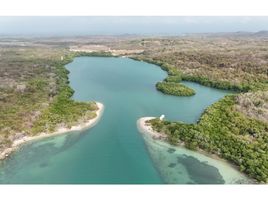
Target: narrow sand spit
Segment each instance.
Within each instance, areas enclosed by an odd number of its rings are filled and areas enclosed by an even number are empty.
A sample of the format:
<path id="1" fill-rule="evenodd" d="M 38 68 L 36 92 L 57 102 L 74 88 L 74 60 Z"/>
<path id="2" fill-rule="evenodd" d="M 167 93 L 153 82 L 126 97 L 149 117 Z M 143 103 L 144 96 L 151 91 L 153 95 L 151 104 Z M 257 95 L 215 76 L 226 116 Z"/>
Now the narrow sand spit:
<path id="1" fill-rule="evenodd" d="M 145 122 L 147 121 L 156 118 L 154 117 L 144 117 L 139 119 L 138 118 L 137 125 L 137 126 L 140 132 L 144 134 L 148 134 L 152 136 L 152 138 L 157 139 L 166 140 L 167 136 L 163 133 L 160 133 L 153 130 L 151 126 L 147 123 Z"/>

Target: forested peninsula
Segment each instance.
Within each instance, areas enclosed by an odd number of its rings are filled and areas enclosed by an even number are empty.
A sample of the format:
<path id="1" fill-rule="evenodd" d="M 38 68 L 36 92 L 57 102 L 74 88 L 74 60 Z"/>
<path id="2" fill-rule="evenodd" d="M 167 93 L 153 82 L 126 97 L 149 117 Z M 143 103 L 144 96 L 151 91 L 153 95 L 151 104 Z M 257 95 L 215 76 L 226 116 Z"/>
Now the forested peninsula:
<path id="1" fill-rule="evenodd" d="M 91 127 L 99 118 L 103 110 L 103 105 L 95 102 L 78 102 L 71 99 L 74 92 L 72 88 L 69 86 L 68 71 L 64 66 L 78 56 L 84 56 L 86 53 L 74 53 L 65 48 L 54 48 L 49 46 L 35 47 L 30 46 L 25 48 L 5 46 L 1 48 L 1 61 L 0 65 L 1 73 L 1 86 L 0 90 L 1 96 L 0 112 L 1 110 L 0 121 L 0 159 L 5 158 L 21 144 L 36 138 L 41 138 L 57 134 Z M 92 54 L 97 57 L 100 54 Z"/>
<path id="2" fill-rule="evenodd" d="M 268 179 L 268 90 L 268 77 L 267 48 L 260 44 L 261 39 L 259 38 L 252 42 L 246 48 L 241 41 L 249 38 L 240 38 L 240 45 L 236 46 L 233 45 L 239 41 L 228 41 L 224 50 L 220 45 L 221 38 L 208 39 L 211 45 L 210 48 L 201 48 L 199 45 L 199 51 L 192 50 L 188 47 L 184 48 L 188 50 L 170 50 L 170 52 L 151 52 L 144 55 L 137 56 L 136 59 L 155 64 L 160 66 L 163 70 L 167 71 L 168 76 L 163 83 L 174 84 L 183 80 L 196 82 L 206 86 L 220 89 L 224 89 L 237 92 L 236 94 L 228 95 L 205 110 L 197 124 L 188 124 L 181 122 L 172 122 L 156 118 L 148 121 L 151 125 L 154 131 L 166 134 L 169 142 L 174 145 L 179 145 L 183 143 L 187 148 L 194 150 L 200 149 L 225 159 L 238 166 L 239 170 L 262 183 L 267 183 Z M 164 86 L 157 83 L 156 87 L 164 92 L 172 95 L 181 95 L 167 87 L 164 90 Z M 229 52 L 236 49 L 239 54 L 231 53 Z M 195 42 L 200 43 L 204 43 L 197 39 Z M 213 49 L 219 51 L 214 52 Z"/>

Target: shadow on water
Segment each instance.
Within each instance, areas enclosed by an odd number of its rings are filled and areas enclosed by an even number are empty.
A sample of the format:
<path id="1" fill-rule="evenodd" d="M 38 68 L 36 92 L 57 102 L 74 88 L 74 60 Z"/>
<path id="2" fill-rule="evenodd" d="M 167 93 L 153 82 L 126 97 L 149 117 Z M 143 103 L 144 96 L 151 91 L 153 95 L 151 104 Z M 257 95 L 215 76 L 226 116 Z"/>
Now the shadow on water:
<path id="1" fill-rule="evenodd" d="M 153 138 L 146 134 L 142 133 L 148 152 L 158 171 L 165 183 L 176 184 L 248 184 L 253 183 L 252 181 L 228 164 L 223 161 L 210 158 L 202 154 L 177 146 L 173 146 L 165 142 Z"/>
<path id="2" fill-rule="evenodd" d="M 43 168 L 49 167 L 51 165 L 50 158 L 64 152 L 76 144 L 81 139 L 86 136 L 85 130 L 83 131 L 75 131 L 66 133 L 58 136 L 54 136 L 35 141 L 29 142 L 23 145 L 15 152 L 8 158 L 6 160 L 0 161 L 0 168 L 5 165 L 5 171 L 0 170 L 0 183 L 4 182 L 9 183 L 5 180 L 12 180 L 12 177 L 14 177 L 14 173 L 17 168 L 22 168 L 27 165 L 30 160 L 35 161 L 31 164 L 38 167 Z"/>
<path id="3" fill-rule="evenodd" d="M 218 169 L 217 168 L 207 164 L 207 162 L 201 162 L 197 159 L 192 156 L 188 156 L 184 154 L 182 156 L 178 156 L 177 159 L 178 163 L 183 165 L 185 166 L 187 171 L 190 176 L 190 177 L 195 183 L 200 184 L 212 183 L 213 184 L 221 184 L 225 183 L 225 182 Z M 211 182 L 208 182 L 208 180 L 211 180 Z"/>

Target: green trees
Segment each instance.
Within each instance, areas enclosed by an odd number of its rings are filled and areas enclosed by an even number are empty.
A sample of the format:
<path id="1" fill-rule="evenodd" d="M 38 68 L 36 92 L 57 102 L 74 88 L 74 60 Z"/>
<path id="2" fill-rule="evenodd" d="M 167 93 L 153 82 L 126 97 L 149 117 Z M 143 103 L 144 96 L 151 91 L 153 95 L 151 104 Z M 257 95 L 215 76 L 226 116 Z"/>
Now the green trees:
<path id="1" fill-rule="evenodd" d="M 181 75 L 172 75 L 168 76 L 168 77 L 164 79 L 164 81 L 169 82 L 173 82 L 178 83 L 182 81 L 182 79 Z"/>
<path id="2" fill-rule="evenodd" d="M 186 124 L 179 122 L 160 121 L 159 119 L 154 119 L 149 122 L 156 131 L 161 131 L 165 132 L 172 143 L 184 142 L 186 147 L 190 149 L 202 149 L 210 153 L 216 154 L 221 157 L 226 159 L 239 166 L 240 170 L 262 183 L 268 183 L 268 158 L 267 154 L 268 150 L 268 124 L 254 119 L 249 118 L 243 114 L 236 111 L 234 107 L 235 103 L 235 95 L 231 95 L 224 98 L 218 102 L 207 108 L 199 120 L 198 124 Z"/>
<path id="3" fill-rule="evenodd" d="M 233 84 L 227 81 L 213 81 L 207 78 L 199 76 L 183 75 L 182 76 L 182 80 L 196 82 L 205 86 L 221 89 L 231 90 L 233 91 L 246 92 L 252 89 L 252 88 L 253 87 L 248 84 Z"/>
<path id="4" fill-rule="evenodd" d="M 213 105 L 206 110 L 202 116 L 198 124 L 185 124 L 178 122 L 174 124 L 166 121 L 161 121 L 157 119 L 151 120 L 152 127 L 157 131 L 164 132 L 168 135 L 168 141 L 172 144 L 176 144 L 179 142 L 183 142 L 187 148 L 194 150 L 201 149 L 224 158 L 239 166 L 240 170 L 246 173 L 260 182 L 268 183 L 268 159 L 267 155 L 268 149 L 268 125 L 263 122 L 249 118 L 234 109 L 235 101 L 234 96 L 228 96 Z M 177 67 L 167 64 L 167 60 L 171 57 L 166 57 L 163 59 L 142 59 L 148 62 L 156 64 L 168 73 L 168 77 L 162 82 L 156 83 L 156 88 L 160 91 L 167 94 L 181 96 L 188 96 L 196 94 L 193 90 L 180 84 L 181 80 L 197 82 L 205 86 L 241 92 L 255 91 L 263 91 L 268 89 L 268 82 L 255 81 L 253 77 L 249 81 L 241 80 L 235 84 L 231 81 L 207 78 L 209 76 L 191 75 L 179 71 Z M 202 74 L 213 74 L 218 70 L 207 70 L 203 69 Z M 254 102 L 254 106 L 260 106 L 261 102 Z M 263 113 L 258 113 L 258 116 L 263 115 Z M 227 75 L 222 74 L 223 77 Z"/>
<path id="5" fill-rule="evenodd" d="M 114 56 L 113 56 L 111 52 L 101 51 L 99 52 L 76 52 L 74 53 L 76 57 L 81 56 L 88 56 L 103 57 L 116 57 Z"/>
<path id="6" fill-rule="evenodd" d="M 168 82 L 164 81 L 162 82 L 158 82 L 156 85 L 157 90 L 158 90 L 166 94 L 178 96 L 191 96 L 195 94 L 195 91 L 193 89 L 189 88 L 186 86 L 179 83 L 172 82 Z"/>
<path id="7" fill-rule="evenodd" d="M 5 71 L 10 81 L 3 85 L 0 89 L 0 151 L 12 145 L 15 135 L 19 133 L 25 135 L 33 135 L 42 132 L 50 132 L 55 130 L 59 126 L 64 126 L 69 127 L 78 123 L 95 117 L 97 108 L 96 104 L 92 102 L 78 102 L 70 99 L 74 92 L 69 85 L 68 75 L 69 71 L 63 66 L 72 61 L 75 56 L 81 56 L 86 54 L 70 52 L 64 48 L 30 46 L 21 51 L 16 47 L 11 47 L 1 48 L 0 51 L 3 58 L 0 64 L 1 71 Z"/>
<path id="8" fill-rule="evenodd" d="M 57 82 L 57 94 L 54 98 L 51 104 L 44 110 L 39 118 L 35 121 L 31 130 L 32 134 L 36 134 L 42 132 L 50 132 L 54 131 L 56 127 L 60 124 L 65 126 L 70 127 L 82 119 L 90 119 L 95 117 L 96 115 L 95 111 L 98 109 L 96 104 L 92 102 L 78 102 L 71 99 L 71 97 L 74 93 L 73 89 L 69 86 L 68 75 L 69 71 L 63 66 L 71 61 L 78 54 L 75 54 L 68 57 L 64 60 L 55 62 L 57 77 L 58 77 Z"/>
<path id="9" fill-rule="evenodd" d="M 164 79 L 164 81 L 156 83 L 156 89 L 166 94 L 177 96 L 190 96 L 195 95 L 195 91 L 192 89 L 180 83 L 182 81 L 182 77 L 181 72 L 174 67 L 164 62 L 152 60 L 153 59 L 145 59 L 144 61 L 148 62 L 149 63 L 155 64 L 159 66 L 165 71 L 167 71 L 168 75 L 168 77 Z M 133 59 L 139 60 L 141 60 L 137 58 L 135 58 Z"/>

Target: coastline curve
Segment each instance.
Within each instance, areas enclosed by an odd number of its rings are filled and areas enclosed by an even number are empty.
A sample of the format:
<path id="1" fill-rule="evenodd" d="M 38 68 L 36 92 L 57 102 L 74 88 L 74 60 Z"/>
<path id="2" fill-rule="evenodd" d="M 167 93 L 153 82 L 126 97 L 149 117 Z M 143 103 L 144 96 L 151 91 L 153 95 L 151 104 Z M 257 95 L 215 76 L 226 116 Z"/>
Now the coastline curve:
<path id="1" fill-rule="evenodd" d="M 99 102 L 94 102 L 97 104 L 98 110 L 97 109 L 96 114 L 97 115 L 95 118 L 87 120 L 86 122 L 73 126 L 69 128 L 63 127 L 58 128 L 57 130 L 51 133 L 43 132 L 35 136 L 24 136 L 24 137 L 13 141 L 12 146 L 8 148 L 7 148 L 2 152 L 0 154 L 0 160 L 4 160 L 4 159 L 9 157 L 10 154 L 16 150 L 22 145 L 28 142 L 41 139 L 58 135 L 65 134 L 75 131 L 80 131 L 92 128 L 94 126 L 98 123 L 104 111 L 105 105 Z"/>

